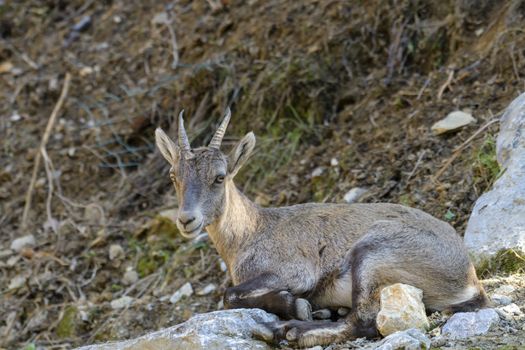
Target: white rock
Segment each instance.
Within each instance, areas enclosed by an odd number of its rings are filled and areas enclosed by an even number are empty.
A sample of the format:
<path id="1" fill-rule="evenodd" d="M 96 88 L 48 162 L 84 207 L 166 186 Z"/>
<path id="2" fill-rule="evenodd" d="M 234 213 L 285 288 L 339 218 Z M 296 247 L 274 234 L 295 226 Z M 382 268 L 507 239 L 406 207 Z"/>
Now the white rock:
<path id="1" fill-rule="evenodd" d="M 502 317 L 506 319 L 511 320 L 517 317 L 523 316 L 523 313 L 520 308 L 516 304 L 512 303 L 511 304 L 501 307 L 497 308 L 496 310 L 498 314 Z"/>
<path id="2" fill-rule="evenodd" d="M 17 289 L 25 285 L 25 284 L 27 280 L 26 276 L 18 275 L 11 279 L 9 284 L 8 289 Z"/>
<path id="3" fill-rule="evenodd" d="M 36 244 L 35 237 L 31 234 L 16 239 L 12 241 L 10 248 L 12 250 L 16 252 L 19 252 L 24 248 L 34 247 Z"/>
<path id="4" fill-rule="evenodd" d="M 118 342 L 85 346 L 78 350 L 121 350 L 158 349 L 183 350 L 187 349 L 198 350 L 222 350 L 226 349 L 237 350 L 269 350 L 273 348 L 265 343 L 252 338 L 252 333 L 259 328 L 259 323 L 276 322 L 278 317 L 258 309 L 237 309 L 233 310 L 219 311 L 194 316 L 184 323 L 145 335 L 135 339 Z"/>
<path id="5" fill-rule="evenodd" d="M 17 255 L 9 257 L 6 263 L 9 267 L 12 267 L 16 265 L 21 258 L 21 256 L 20 255 Z"/>
<path id="6" fill-rule="evenodd" d="M 516 289 L 511 285 L 501 285 L 493 292 L 496 294 L 508 295 L 514 293 Z"/>
<path id="7" fill-rule="evenodd" d="M 112 300 L 110 304 L 112 309 L 117 310 L 115 309 L 120 309 L 124 308 L 128 306 L 132 303 L 134 299 L 132 297 L 126 296 L 124 296 L 117 299 L 113 300 Z"/>
<path id="8" fill-rule="evenodd" d="M 446 323 L 442 329 L 442 334 L 446 337 L 454 339 L 463 339 L 485 334 L 495 325 L 499 323 L 500 319 L 497 312 L 493 309 L 483 309 L 476 312 L 455 313 Z"/>
<path id="9" fill-rule="evenodd" d="M 201 289 L 196 292 L 196 293 L 198 296 L 202 296 L 207 295 L 211 293 L 217 289 L 217 287 L 215 284 L 211 283 Z"/>
<path id="10" fill-rule="evenodd" d="M 126 256 L 125 255 L 124 249 L 118 244 L 112 244 L 109 248 L 109 259 L 112 260 L 119 258 Z"/>
<path id="11" fill-rule="evenodd" d="M 330 165 L 334 167 L 338 166 L 339 164 L 338 160 L 336 159 L 338 158 L 332 158 L 330 162 Z"/>
<path id="12" fill-rule="evenodd" d="M 504 305 L 502 306 L 508 305 L 512 303 L 512 298 L 509 297 L 509 296 L 498 294 L 493 294 L 491 297 L 491 299 L 495 304 L 500 305 Z"/>
<path id="13" fill-rule="evenodd" d="M 313 178 L 321 176 L 324 172 L 325 171 L 324 167 L 318 167 L 316 168 L 312 171 L 311 176 Z"/>
<path id="14" fill-rule="evenodd" d="M 471 114 L 461 111 L 455 111 L 450 113 L 443 119 L 435 123 L 430 129 L 437 135 L 450 131 L 458 129 L 476 121 Z"/>
<path id="15" fill-rule="evenodd" d="M 431 344 L 431 340 L 423 333 L 418 329 L 408 329 L 408 330 L 396 332 L 386 337 L 381 341 L 377 344 L 372 345 L 369 349 L 384 350 L 394 350 L 398 349 L 411 350 L 430 349 Z"/>
<path id="16" fill-rule="evenodd" d="M 221 259 L 220 260 L 220 264 L 219 264 L 221 271 L 226 272 L 227 270 L 227 266 L 225 262 Z"/>
<path id="17" fill-rule="evenodd" d="M 173 304 L 177 303 L 178 301 L 184 297 L 188 297 L 192 295 L 193 294 L 193 290 L 192 285 L 188 282 L 187 282 L 170 297 L 169 301 Z"/>
<path id="18" fill-rule="evenodd" d="M 475 262 L 479 262 L 485 257 L 493 256 L 500 250 L 510 248 L 525 251 L 525 94 L 522 94 L 512 102 L 501 118 L 499 135 L 497 141 L 497 158 L 502 168 L 506 170 L 494 184 L 492 190 L 482 195 L 476 202 L 467 226 L 464 238 L 466 246 L 474 258 Z"/>
<path id="19" fill-rule="evenodd" d="M 381 294 L 381 308 L 376 319 L 378 331 L 384 336 L 386 336 L 395 332 L 413 328 L 426 329 L 429 325 L 426 314 L 425 307 L 422 301 L 423 293 L 420 289 L 404 284 L 398 283 L 382 289 Z"/>
<path id="20" fill-rule="evenodd" d="M 3 249 L 5 250 L 0 250 L 0 259 L 3 259 L 9 257 L 15 253 L 12 250 L 8 249 Z"/>
<path id="21" fill-rule="evenodd" d="M 126 271 L 123 277 L 122 282 L 126 285 L 130 285 L 138 281 L 139 277 L 137 272 L 134 270 L 130 270 Z"/>
<path id="22" fill-rule="evenodd" d="M 343 198 L 345 202 L 350 203 L 352 203 L 356 202 L 368 192 L 368 190 L 364 188 L 356 187 L 351 189 L 345 194 Z"/>

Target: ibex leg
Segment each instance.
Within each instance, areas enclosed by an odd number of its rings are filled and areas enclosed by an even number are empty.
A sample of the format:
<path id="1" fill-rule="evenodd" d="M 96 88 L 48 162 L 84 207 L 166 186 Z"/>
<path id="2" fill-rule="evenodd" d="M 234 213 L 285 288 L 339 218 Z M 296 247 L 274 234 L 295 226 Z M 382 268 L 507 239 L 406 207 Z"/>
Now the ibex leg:
<path id="1" fill-rule="evenodd" d="M 268 312 L 273 313 L 284 319 L 290 319 L 311 320 L 311 307 L 308 301 L 304 299 L 295 297 L 285 288 L 286 284 L 277 275 L 270 273 L 264 273 L 252 279 L 233 287 L 227 289 L 224 296 L 224 304 L 226 308 L 260 308 Z"/>

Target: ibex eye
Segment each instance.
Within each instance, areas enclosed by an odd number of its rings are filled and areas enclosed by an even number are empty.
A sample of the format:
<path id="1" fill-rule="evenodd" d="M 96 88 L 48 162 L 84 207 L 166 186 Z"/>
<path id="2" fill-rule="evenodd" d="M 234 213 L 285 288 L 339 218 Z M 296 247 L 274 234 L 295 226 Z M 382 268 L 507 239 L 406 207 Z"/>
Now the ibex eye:
<path id="1" fill-rule="evenodd" d="M 223 176 L 225 175 L 218 175 L 215 179 L 215 183 L 219 184 L 222 183 L 223 183 L 225 177 Z"/>

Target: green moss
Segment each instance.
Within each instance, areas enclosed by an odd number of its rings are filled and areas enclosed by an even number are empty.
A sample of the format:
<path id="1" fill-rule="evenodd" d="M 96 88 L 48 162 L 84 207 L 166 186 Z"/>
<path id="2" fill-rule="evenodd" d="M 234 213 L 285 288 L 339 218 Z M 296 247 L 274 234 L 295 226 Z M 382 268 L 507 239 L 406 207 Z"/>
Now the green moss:
<path id="1" fill-rule="evenodd" d="M 499 251 L 497 254 L 489 258 L 484 258 L 477 263 L 477 271 L 479 276 L 485 278 L 497 273 L 511 274 L 525 271 L 525 253 L 511 249 L 505 249 Z"/>
<path id="2" fill-rule="evenodd" d="M 490 187 L 494 182 L 502 173 L 496 155 L 496 143 L 493 135 L 489 135 L 475 154 L 474 165 L 473 163 L 474 182 L 483 186 L 483 190 Z"/>
<path id="3" fill-rule="evenodd" d="M 156 216 L 148 226 L 147 231 L 147 236 L 153 235 L 162 236 L 170 238 L 177 238 L 179 233 L 178 229 L 176 225 L 173 221 L 168 218 L 160 216 Z"/>
<path id="4" fill-rule="evenodd" d="M 56 335 L 60 338 L 70 338 L 76 334 L 78 309 L 73 306 L 68 306 L 65 310 L 63 315 L 56 328 Z"/>

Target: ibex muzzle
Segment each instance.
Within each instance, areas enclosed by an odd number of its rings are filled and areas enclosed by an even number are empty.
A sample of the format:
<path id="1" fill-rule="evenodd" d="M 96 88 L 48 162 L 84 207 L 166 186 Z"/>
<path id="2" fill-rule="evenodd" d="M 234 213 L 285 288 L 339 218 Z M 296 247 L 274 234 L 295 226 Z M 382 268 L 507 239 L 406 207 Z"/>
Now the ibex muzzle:
<path id="1" fill-rule="evenodd" d="M 324 344 L 362 336 L 373 337 L 378 335 L 375 321 L 379 308 L 379 293 L 383 287 L 396 283 L 409 284 L 422 290 L 425 306 L 430 310 L 464 311 L 483 307 L 488 301 L 461 239 L 450 225 L 414 208 L 385 203 L 363 204 L 304 204 L 280 208 L 262 208 L 253 203 L 234 186 L 233 178 L 252 153 L 256 142 L 253 133 L 248 133 L 226 157 L 219 149 L 230 117 L 229 109 L 208 147 L 191 148 L 183 125 L 182 112 L 179 117 L 178 144 L 174 143 L 161 129 L 156 130 L 157 146 L 171 166 L 170 175 L 176 189 L 180 209 L 177 224 L 182 234 L 187 237 L 195 237 L 204 227 L 228 267 L 234 286 L 227 289 L 224 299 L 227 308 L 257 307 L 291 320 L 270 325 L 262 325 L 259 334 L 265 341 L 278 342 L 284 339 L 297 346 L 305 347 Z M 352 309 L 343 322 L 312 322 L 312 309 L 330 308 L 336 310 L 341 307 Z"/>

